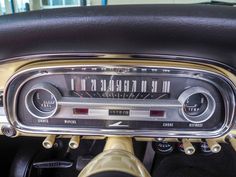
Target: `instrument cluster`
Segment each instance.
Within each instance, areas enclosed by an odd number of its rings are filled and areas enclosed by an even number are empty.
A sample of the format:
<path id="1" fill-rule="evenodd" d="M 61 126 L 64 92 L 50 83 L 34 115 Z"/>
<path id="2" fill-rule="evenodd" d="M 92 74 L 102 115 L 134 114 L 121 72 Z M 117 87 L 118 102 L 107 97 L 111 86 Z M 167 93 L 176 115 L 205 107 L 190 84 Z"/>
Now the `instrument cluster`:
<path id="1" fill-rule="evenodd" d="M 207 138 L 220 136 L 228 132 L 232 125 L 234 114 L 235 97 L 234 86 L 230 80 L 222 75 L 204 70 L 199 70 L 188 68 L 161 66 L 106 65 L 86 65 L 60 66 L 43 68 L 32 68 L 28 70 L 24 70 L 14 75 L 8 83 L 5 102 L 9 119 L 12 125 L 20 131 L 31 133 L 73 134 L 84 135 L 125 135 L 151 137 L 186 137 Z"/>

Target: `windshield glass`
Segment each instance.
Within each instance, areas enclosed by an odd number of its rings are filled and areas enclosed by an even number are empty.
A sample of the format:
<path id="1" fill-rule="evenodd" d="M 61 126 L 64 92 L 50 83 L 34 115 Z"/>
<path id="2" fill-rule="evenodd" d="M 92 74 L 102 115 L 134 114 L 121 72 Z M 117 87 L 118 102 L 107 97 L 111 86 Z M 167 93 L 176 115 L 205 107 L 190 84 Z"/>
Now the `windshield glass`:
<path id="1" fill-rule="evenodd" d="M 228 5 L 235 5 L 236 1 L 236 0 L 219 0 L 221 1 L 215 0 L 0 0 L 0 15 L 19 13 L 20 12 L 25 12 L 35 10 L 39 10 L 57 8 L 71 7 L 88 6 L 95 6 L 118 5 L 139 4 L 196 4 L 198 3 L 203 4 L 207 4 Z"/>

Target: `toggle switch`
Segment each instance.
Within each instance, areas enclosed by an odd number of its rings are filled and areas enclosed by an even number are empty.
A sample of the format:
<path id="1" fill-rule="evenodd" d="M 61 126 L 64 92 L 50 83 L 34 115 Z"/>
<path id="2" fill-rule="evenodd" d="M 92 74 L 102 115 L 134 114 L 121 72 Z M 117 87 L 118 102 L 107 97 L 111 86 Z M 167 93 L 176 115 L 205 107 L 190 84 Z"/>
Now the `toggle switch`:
<path id="1" fill-rule="evenodd" d="M 56 136 L 57 135 L 48 135 L 45 139 L 42 144 L 44 148 L 48 149 L 52 148 L 55 142 Z"/>
<path id="2" fill-rule="evenodd" d="M 216 153 L 220 152 L 221 148 L 221 145 L 216 142 L 216 140 L 212 139 L 206 139 L 207 144 L 211 151 L 211 152 Z"/>
<path id="3" fill-rule="evenodd" d="M 72 136 L 71 140 L 70 138 L 69 147 L 72 149 L 77 149 L 79 147 L 80 141 L 80 136 Z"/>
<path id="4" fill-rule="evenodd" d="M 195 153 L 195 149 L 191 142 L 187 139 L 182 139 L 183 148 L 186 155 L 191 155 Z"/>
<path id="5" fill-rule="evenodd" d="M 227 136 L 227 138 L 234 150 L 236 151 L 236 138 L 231 134 Z"/>

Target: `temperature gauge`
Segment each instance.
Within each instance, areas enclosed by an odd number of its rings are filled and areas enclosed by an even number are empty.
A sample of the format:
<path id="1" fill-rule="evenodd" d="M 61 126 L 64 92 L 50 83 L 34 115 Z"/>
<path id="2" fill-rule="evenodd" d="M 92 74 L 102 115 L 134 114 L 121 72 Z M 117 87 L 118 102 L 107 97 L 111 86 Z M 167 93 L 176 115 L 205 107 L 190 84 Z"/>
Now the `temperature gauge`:
<path id="1" fill-rule="evenodd" d="M 182 105 L 182 109 L 181 109 L 180 113 L 184 118 L 193 123 L 201 123 L 206 121 L 211 117 L 215 110 L 216 104 L 214 99 L 208 90 L 205 89 L 201 87 L 193 87 L 186 90 L 180 95 L 178 99 Z"/>
<path id="2" fill-rule="evenodd" d="M 188 97 L 183 106 L 183 109 L 185 113 L 186 114 L 190 116 L 198 116 L 202 114 L 202 113 L 206 111 L 208 104 L 208 103 L 207 99 L 205 95 L 201 93 L 197 93 L 193 95 L 192 95 L 189 97 Z"/>

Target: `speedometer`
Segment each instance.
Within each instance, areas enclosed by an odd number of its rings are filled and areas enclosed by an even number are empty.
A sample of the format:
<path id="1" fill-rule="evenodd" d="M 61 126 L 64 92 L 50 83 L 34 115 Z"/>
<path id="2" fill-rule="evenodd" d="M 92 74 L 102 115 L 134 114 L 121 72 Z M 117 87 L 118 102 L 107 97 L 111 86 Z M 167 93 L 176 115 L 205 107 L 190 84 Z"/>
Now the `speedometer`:
<path id="1" fill-rule="evenodd" d="M 169 98 L 171 90 L 171 80 L 164 80 L 156 77 L 144 76 L 141 77 L 137 76 L 104 75 L 83 75 L 81 76 L 76 76 L 75 78 L 71 78 L 71 89 L 75 95 L 79 97 L 94 98 L 102 98 L 125 99 L 165 99 Z"/>

